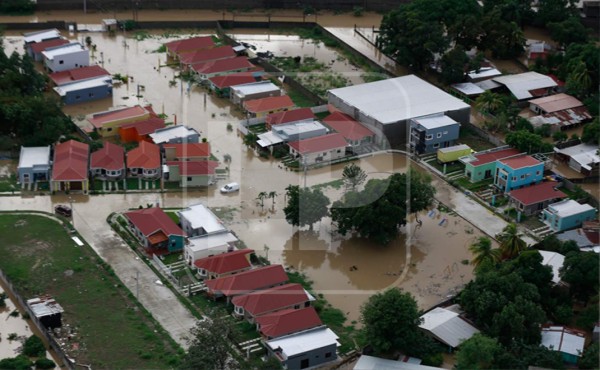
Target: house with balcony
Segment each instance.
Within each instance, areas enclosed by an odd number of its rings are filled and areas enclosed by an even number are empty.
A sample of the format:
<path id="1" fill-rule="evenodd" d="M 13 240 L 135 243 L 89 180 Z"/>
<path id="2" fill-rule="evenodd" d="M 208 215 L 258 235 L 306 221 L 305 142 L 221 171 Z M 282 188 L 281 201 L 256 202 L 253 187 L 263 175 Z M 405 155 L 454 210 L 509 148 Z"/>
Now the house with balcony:
<path id="1" fill-rule="evenodd" d="M 135 148 L 127 152 L 127 176 L 133 178 L 137 178 L 149 180 L 160 178 L 161 174 L 161 157 L 160 148 L 156 145 L 142 140 L 137 148 Z"/>
<path id="2" fill-rule="evenodd" d="M 264 340 L 263 342 L 268 352 L 267 356 L 274 357 L 279 360 L 282 366 L 287 369 L 300 369 L 313 368 L 337 360 L 337 348 L 341 345 L 338 341 L 338 336 L 330 329 L 325 326 L 321 326 L 315 328 L 303 331 L 269 340 Z"/>
<path id="3" fill-rule="evenodd" d="M 309 307 L 297 309 L 288 309 L 274 312 L 256 317 L 255 321 L 258 329 L 263 339 L 268 340 L 322 326 L 323 324 L 314 307 L 310 306 Z"/>
<path id="4" fill-rule="evenodd" d="M 550 204 L 555 203 L 568 196 L 557 188 L 558 182 L 548 181 L 537 184 L 510 191 L 508 194 L 510 204 L 519 212 L 527 216 L 539 213 Z"/>
<path id="5" fill-rule="evenodd" d="M 109 142 L 104 142 L 102 148 L 92 153 L 90 163 L 90 172 L 92 177 L 104 180 L 118 180 L 124 178 L 126 173 L 125 168 L 125 152 L 123 147 Z"/>
<path id="6" fill-rule="evenodd" d="M 496 172 L 497 159 L 509 158 L 521 154 L 517 149 L 511 148 L 507 146 L 502 147 L 494 148 L 484 151 L 475 153 L 459 158 L 459 161 L 465 165 L 465 176 L 472 182 L 478 182 L 486 179 L 493 178 Z"/>
<path id="7" fill-rule="evenodd" d="M 418 154 L 424 154 L 435 153 L 438 149 L 453 146 L 458 139 L 460 130 L 460 124 L 448 116 L 441 114 L 410 119 L 410 141 L 411 149 Z"/>
<path id="8" fill-rule="evenodd" d="M 138 238 L 148 254 L 166 254 L 183 250 L 185 243 L 186 235 L 162 209 L 157 207 L 154 207 L 127 212 L 123 214 L 128 221 L 133 234 Z"/>
<path id="9" fill-rule="evenodd" d="M 35 187 L 38 181 L 48 181 L 50 178 L 51 163 L 50 154 L 50 146 L 43 147 L 21 147 L 19 162 L 17 169 L 19 182 L 22 188 L 28 188 Z"/>
<path id="10" fill-rule="evenodd" d="M 232 299 L 232 303 L 234 306 L 234 315 L 253 323 L 257 317 L 267 314 L 286 309 L 297 309 L 309 307 L 314 298 L 309 295 L 300 284 L 285 284 L 273 288 L 256 291 L 248 294 L 237 296 Z"/>
<path id="11" fill-rule="evenodd" d="M 543 178 L 544 167 L 544 163 L 528 155 L 522 155 L 498 160 L 496 166 L 496 172 L 494 178 L 494 184 L 498 190 L 504 193 L 508 193 L 514 189 L 518 189 L 541 182 Z"/>
<path id="12" fill-rule="evenodd" d="M 597 209 L 588 204 L 581 204 L 571 199 L 566 199 L 559 202 L 551 204 L 545 209 L 543 211 L 541 215 L 541 220 L 549 226 L 552 231 L 556 232 L 560 232 L 576 228 L 581 227 L 584 222 L 595 220 L 597 217 Z"/>
<path id="13" fill-rule="evenodd" d="M 52 173 L 50 187 L 50 191 L 80 191 L 87 195 L 89 188 L 89 145 L 74 140 L 70 140 L 65 142 L 57 144 L 54 149 L 54 160 L 52 166 Z"/>
<path id="14" fill-rule="evenodd" d="M 193 265 L 197 268 L 197 276 L 201 279 L 209 280 L 231 275 L 250 270 L 252 267 L 250 260 L 250 255 L 255 251 L 251 249 L 242 249 L 215 255 L 196 260 Z"/>
<path id="15" fill-rule="evenodd" d="M 47 71 L 54 72 L 58 72 L 89 66 L 89 50 L 76 41 L 75 43 L 70 43 L 47 48 L 42 53 L 44 66 Z"/>
<path id="16" fill-rule="evenodd" d="M 232 275 L 206 281 L 207 292 L 208 296 L 214 299 L 225 297 L 228 303 L 235 297 L 253 292 L 278 286 L 287 283 L 288 277 L 281 265 L 269 265 Z"/>
<path id="17" fill-rule="evenodd" d="M 346 148 L 348 145 L 346 139 L 339 133 L 330 134 L 288 143 L 291 156 L 297 160 L 302 165 L 312 165 L 321 163 L 325 163 L 344 157 L 346 154 Z"/>

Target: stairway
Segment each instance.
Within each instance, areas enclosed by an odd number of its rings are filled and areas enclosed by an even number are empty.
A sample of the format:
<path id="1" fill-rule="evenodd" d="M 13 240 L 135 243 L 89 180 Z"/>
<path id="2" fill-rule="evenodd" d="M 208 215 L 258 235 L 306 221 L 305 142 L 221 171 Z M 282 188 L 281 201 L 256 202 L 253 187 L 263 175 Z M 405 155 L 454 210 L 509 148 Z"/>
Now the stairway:
<path id="1" fill-rule="evenodd" d="M 531 230 L 535 235 L 542 239 L 551 234 L 554 232 L 548 225 L 544 225 L 544 226 L 536 228 Z"/>

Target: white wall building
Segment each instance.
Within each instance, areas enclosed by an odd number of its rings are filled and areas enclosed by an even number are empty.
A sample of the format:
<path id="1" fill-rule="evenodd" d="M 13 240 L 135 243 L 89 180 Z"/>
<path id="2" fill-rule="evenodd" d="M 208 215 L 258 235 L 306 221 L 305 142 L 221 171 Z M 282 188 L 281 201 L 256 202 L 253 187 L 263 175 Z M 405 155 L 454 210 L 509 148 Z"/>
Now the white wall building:
<path id="1" fill-rule="evenodd" d="M 89 50 L 79 43 L 71 43 L 46 49 L 42 53 L 44 60 L 44 64 L 46 69 L 52 72 L 57 72 L 69 70 L 86 66 L 89 66 Z"/>

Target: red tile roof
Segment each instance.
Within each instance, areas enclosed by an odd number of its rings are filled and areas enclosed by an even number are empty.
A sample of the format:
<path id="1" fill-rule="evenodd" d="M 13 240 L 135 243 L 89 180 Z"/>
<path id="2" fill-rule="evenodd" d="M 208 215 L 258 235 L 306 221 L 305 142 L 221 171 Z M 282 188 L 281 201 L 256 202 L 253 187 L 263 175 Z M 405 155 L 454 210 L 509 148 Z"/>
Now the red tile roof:
<path id="1" fill-rule="evenodd" d="M 148 114 L 150 112 L 145 108 L 138 105 L 133 107 L 127 107 L 114 110 L 110 111 L 101 112 L 93 114 L 89 121 L 93 126 L 97 128 L 101 128 L 104 124 L 115 121 L 132 118 L 139 117 L 141 120 L 143 116 Z"/>
<path id="2" fill-rule="evenodd" d="M 121 146 L 114 144 L 110 142 L 103 142 L 103 148 L 96 151 L 91 154 L 91 168 L 100 168 L 108 170 L 115 170 L 124 169 L 125 166 L 124 161 L 124 150 Z"/>
<path id="3" fill-rule="evenodd" d="M 165 44 L 165 46 L 170 52 L 176 53 L 193 50 L 211 48 L 215 46 L 214 42 L 210 36 L 202 36 L 200 37 L 195 37 L 182 40 L 176 40 Z"/>
<path id="4" fill-rule="evenodd" d="M 193 70 L 200 74 L 212 74 L 216 73 L 232 71 L 240 69 L 247 69 L 252 68 L 255 66 L 248 61 L 247 57 L 234 57 L 236 58 L 222 59 L 191 65 Z"/>
<path id="5" fill-rule="evenodd" d="M 215 161 L 203 160 L 197 161 L 169 161 L 165 163 L 169 166 L 178 166 L 179 168 L 180 176 L 189 176 L 210 175 L 215 173 L 215 169 L 219 166 L 219 162 Z"/>
<path id="6" fill-rule="evenodd" d="M 157 233 L 157 232 L 161 232 L 166 235 L 176 235 L 185 236 L 183 230 L 160 208 L 155 207 L 151 208 L 147 208 L 124 213 L 124 214 L 136 228 L 140 230 L 144 236 L 148 237 Z"/>
<path id="7" fill-rule="evenodd" d="M 309 299 L 303 287 L 299 284 L 288 284 L 268 289 L 262 290 L 233 298 L 232 303 L 236 306 L 241 307 L 253 316 L 257 316 L 281 309 L 304 303 Z"/>
<path id="8" fill-rule="evenodd" d="M 158 129 L 165 127 L 165 123 L 164 119 L 157 117 L 151 117 L 151 118 L 144 120 L 131 123 L 123 125 L 119 128 L 124 129 L 134 128 L 137 132 L 138 135 L 148 135 L 155 132 Z"/>
<path id="9" fill-rule="evenodd" d="M 516 155 L 521 153 L 516 149 L 512 148 L 504 149 L 492 152 L 484 153 L 478 153 L 474 154 L 476 160 L 469 163 L 474 166 L 478 166 L 494 162 L 499 159 L 505 158 Z"/>
<path id="10" fill-rule="evenodd" d="M 306 154 L 318 152 L 324 152 L 332 149 L 339 148 L 343 148 L 347 146 L 347 142 L 341 134 L 337 133 L 332 133 L 334 134 L 329 134 L 312 138 L 302 140 L 288 143 L 288 145 L 294 149 L 301 154 Z"/>
<path id="11" fill-rule="evenodd" d="M 269 126 L 311 119 L 315 119 L 316 118 L 314 114 L 310 108 L 300 108 L 287 111 L 275 113 L 267 115 L 266 120 L 266 124 Z"/>
<path id="12" fill-rule="evenodd" d="M 56 145 L 54 155 L 54 160 L 52 168 L 52 181 L 82 181 L 88 179 L 88 169 L 89 147 L 87 144 L 72 140 L 70 140 Z"/>
<path id="13" fill-rule="evenodd" d="M 307 307 L 300 309 L 288 309 L 257 317 L 256 322 L 260 327 L 260 332 L 265 336 L 271 338 L 276 338 L 285 335 L 317 327 L 323 325 L 314 307 Z"/>
<path id="14" fill-rule="evenodd" d="M 500 159 L 499 161 L 513 169 L 517 169 L 527 167 L 535 166 L 541 163 L 540 161 L 528 155 L 519 156 L 510 158 Z"/>
<path id="15" fill-rule="evenodd" d="M 288 281 L 288 277 L 281 265 L 272 265 L 228 276 L 206 281 L 206 286 L 213 292 L 220 292 L 226 296 L 237 295 L 257 290 L 284 283 Z"/>
<path id="16" fill-rule="evenodd" d="M 567 195 L 561 191 L 553 189 L 559 184 L 555 182 L 549 181 L 515 190 L 509 191 L 509 196 L 526 206 L 528 205 L 535 204 L 554 199 L 561 199 L 567 197 Z"/>
<path id="17" fill-rule="evenodd" d="M 161 158 L 160 149 L 158 145 L 145 141 L 141 141 L 138 147 L 131 150 L 127 153 L 127 168 L 135 168 L 152 169 L 159 168 L 161 164 Z"/>
<path id="18" fill-rule="evenodd" d="M 288 95 L 282 95 L 284 96 L 269 97 L 258 99 L 248 100 L 243 103 L 245 109 L 250 112 L 255 113 L 259 112 L 270 111 L 294 106 L 294 103 Z"/>
<path id="19" fill-rule="evenodd" d="M 209 272 L 219 274 L 229 273 L 249 268 L 251 267 L 248 255 L 255 252 L 251 249 L 243 249 L 204 258 L 196 260 L 194 263 L 196 267 L 204 269 Z"/>
<path id="20" fill-rule="evenodd" d="M 62 45 L 70 43 L 69 42 L 69 40 L 58 38 L 59 39 L 54 39 L 35 43 L 31 44 L 31 46 L 30 47 L 33 53 L 40 53 L 48 48 Z"/>
<path id="21" fill-rule="evenodd" d="M 163 144 L 163 148 L 174 148 L 176 153 L 177 158 L 202 157 L 206 157 L 210 156 L 211 150 L 209 143 L 186 143 L 184 144 Z"/>
<path id="22" fill-rule="evenodd" d="M 181 64 L 195 64 L 215 60 L 223 59 L 232 58 L 236 56 L 235 52 L 231 46 L 227 45 L 210 49 L 200 50 L 192 52 L 182 53 L 179 56 Z"/>
<path id="23" fill-rule="evenodd" d="M 256 82 L 256 78 L 252 74 L 251 72 L 238 72 L 240 73 L 226 74 L 228 75 L 217 76 L 209 78 L 209 79 L 217 88 L 221 89 L 242 84 Z"/>
<path id="24" fill-rule="evenodd" d="M 72 82 L 78 81 L 104 76 L 110 76 L 110 73 L 100 66 L 98 65 L 94 65 L 58 72 L 52 73 L 48 75 L 51 80 L 58 86 L 60 86 Z"/>
<path id="25" fill-rule="evenodd" d="M 375 135 L 372 131 L 349 116 L 343 113 L 339 112 L 334 112 L 322 120 L 330 127 L 337 132 L 341 134 L 348 140 L 360 140 L 366 137 L 374 136 Z"/>

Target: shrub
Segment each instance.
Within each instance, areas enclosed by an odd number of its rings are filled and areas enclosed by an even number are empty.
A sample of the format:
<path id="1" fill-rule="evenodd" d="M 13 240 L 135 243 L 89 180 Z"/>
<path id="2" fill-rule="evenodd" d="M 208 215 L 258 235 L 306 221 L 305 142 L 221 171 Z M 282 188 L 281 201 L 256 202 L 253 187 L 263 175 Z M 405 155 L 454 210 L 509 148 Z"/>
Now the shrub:
<path id="1" fill-rule="evenodd" d="M 443 357 L 442 353 L 437 353 L 427 356 L 426 355 L 423 359 L 422 364 L 428 366 L 440 367 L 443 363 Z"/>
<path id="2" fill-rule="evenodd" d="M 35 362 L 36 369 L 53 369 L 57 366 L 56 365 L 52 360 L 45 358 L 41 358 L 36 361 Z"/>
<path id="3" fill-rule="evenodd" d="M 33 364 L 27 357 L 20 355 L 14 358 L 7 358 L 0 360 L 0 369 L 7 370 L 30 370 Z"/>
<path id="4" fill-rule="evenodd" d="M 33 335 L 26 339 L 22 349 L 22 354 L 26 356 L 33 357 L 42 357 L 45 355 L 46 349 L 43 342 L 39 337 Z"/>
<path id="5" fill-rule="evenodd" d="M 360 6 L 354 6 L 353 11 L 353 15 L 356 17 L 360 17 L 362 16 L 364 12 L 364 8 Z"/>

